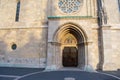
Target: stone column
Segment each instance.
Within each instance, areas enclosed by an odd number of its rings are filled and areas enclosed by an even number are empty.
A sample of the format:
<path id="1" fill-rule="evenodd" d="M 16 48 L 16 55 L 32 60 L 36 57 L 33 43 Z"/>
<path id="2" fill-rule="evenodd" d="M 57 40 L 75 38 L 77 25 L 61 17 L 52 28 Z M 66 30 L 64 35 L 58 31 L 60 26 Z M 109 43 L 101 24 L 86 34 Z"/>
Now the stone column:
<path id="1" fill-rule="evenodd" d="M 104 48 L 103 53 L 104 53 L 103 57 L 104 61 L 103 59 L 103 66 L 102 64 L 103 70 L 114 70 L 114 69 L 113 65 L 114 66 L 113 64 L 115 64 L 110 60 L 113 59 L 112 56 L 112 54 L 115 55 L 115 51 L 114 53 L 112 49 L 112 43 L 111 45 L 112 41 L 112 38 L 110 38 L 114 36 L 111 36 L 111 26 L 107 25 L 103 25 L 102 27 L 103 37 L 103 44 Z M 115 45 L 114 43 L 113 45 Z"/>
<path id="2" fill-rule="evenodd" d="M 46 69 L 49 70 L 55 70 L 59 68 L 60 67 L 59 63 L 60 65 L 60 43 L 56 42 L 48 42 L 48 46 L 47 59 L 47 65 Z"/>
<path id="3" fill-rule="evenodd" d="M 92 52 L 91 54 L 92 50 L 91 52 L 92 46 L 91 47 L 92 43 L 93 42 L 87 41 L 89 42 L 85 42 L 85 65 L 84 70 L 87 71 L 91 71 L 89 72 L 94 71 L 93 67 L 92 66 Z"/>
<path id="4" fill-rule="evenodd" d="M 58 70 L 61 66 L 62 62 L 62 56 L 61 53 L 62 55 L 61 50 L 60 48 L 61 44 L 57 42 L 54 43 L 55 51 L 55 64 Z"/>
<path id="5" fill-rule="evenodd" d="M 85 60 L 86 62 L 85 57 L 85 47 L 84 42 L 82 43 L 80 43 L 76 46 L 78 46 L 78 66 L 79 68 L 83 68 L 85 65 Z"/>

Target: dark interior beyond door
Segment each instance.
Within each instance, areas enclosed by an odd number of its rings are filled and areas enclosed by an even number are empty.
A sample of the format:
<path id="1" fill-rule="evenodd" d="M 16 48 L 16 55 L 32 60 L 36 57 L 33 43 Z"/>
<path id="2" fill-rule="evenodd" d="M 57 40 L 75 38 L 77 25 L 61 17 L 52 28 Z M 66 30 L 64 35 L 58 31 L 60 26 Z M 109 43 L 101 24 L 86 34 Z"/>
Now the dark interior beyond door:
<path id="1" fill-rule="evenodd" d="M 62 62 L 64 67 L 77 67 L 78 65 L 78 52 L 76 47 L 64 47 L 63 53 L 63 57 Z"/>

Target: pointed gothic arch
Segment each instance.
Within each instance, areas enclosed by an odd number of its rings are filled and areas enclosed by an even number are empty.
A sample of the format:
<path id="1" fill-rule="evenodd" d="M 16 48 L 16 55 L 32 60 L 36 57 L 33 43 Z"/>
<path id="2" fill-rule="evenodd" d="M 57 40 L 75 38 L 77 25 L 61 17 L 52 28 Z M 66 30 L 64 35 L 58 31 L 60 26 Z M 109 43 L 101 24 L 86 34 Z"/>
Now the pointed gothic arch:
<path id="1" fill-rule="evenodd" d="M 80 26 L 73 23 L 67 23 L 63 25 L 58 28 L 54 34 L 53 39 L 54 42 L 60 43 L 61 46 L 60 47 L 61 51 L 60 49 L 61 52 L 59 53 L 62 54 L 63 57 L 64 53 L 65 50 L 64 50 L 66 47 L 67 45 L 67 49 L 69 46 L 69 48 L 76 47 L 78 51 L 77 50 L 78 54 L 78 59 L 77 63 L 78 61 L 77 65 L 78 63 L 77 67 L 82 67 L 86 65 L 88 60 L 86 59 L 88 59 L 87 52 L 87 45 L 86 44 L 87 40 L 87 36 L 85 32 Z M 72 38 L 76 38 L 73 40 L 76 40 L 76 43 L 72 44 L 64 44 L 64 40 L 66 40 L 66 36 L 69 36 L 67 35 L 71 35 L 74 37 Z M 63 63 L 62 61 L 61 65 Z"/>
<path id="2" fill-rule="evenodd" d="M 74 32 L 74 35 L 78 36 L 78 39 L 80 39 L 84 42 L 87 42 L 88 36 L 87 38 L 86 32 L 80 27 L 81 26 L 70 22 L 68 23 L 66 23 L 60 26 L 55 32 L 53 37 L 53 41 L 55 41 L 59 42 L 60 38 L 62 38 L 62 36 L 66 33 L 70 31 Z M 61 35 L 61 36 L 60 37 L 60 35 Z M 58 38 L 58 36 L 59 36 L 59 37 Z"/>

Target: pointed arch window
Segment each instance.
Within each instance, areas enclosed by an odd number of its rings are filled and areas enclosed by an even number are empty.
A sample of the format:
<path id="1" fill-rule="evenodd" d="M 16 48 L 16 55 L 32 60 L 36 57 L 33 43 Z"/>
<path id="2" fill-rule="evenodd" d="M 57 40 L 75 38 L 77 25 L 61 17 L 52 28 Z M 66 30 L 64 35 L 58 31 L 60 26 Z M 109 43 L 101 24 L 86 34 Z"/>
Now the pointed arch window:
<path id="1" fill-rule="evenodd" d="M 19 20 L 20 8 L 20 1 L 17 2 L 16 11 L 16 16 L 15 21 L 18 22 Z"/>

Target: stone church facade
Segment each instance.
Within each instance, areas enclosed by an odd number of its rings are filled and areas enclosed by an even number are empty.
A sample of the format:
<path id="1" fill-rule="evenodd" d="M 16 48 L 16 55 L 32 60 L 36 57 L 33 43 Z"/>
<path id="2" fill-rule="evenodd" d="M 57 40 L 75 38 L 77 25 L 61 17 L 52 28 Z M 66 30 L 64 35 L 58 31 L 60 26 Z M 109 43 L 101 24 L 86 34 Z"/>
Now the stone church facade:
<path id="1" fill-rule="evenodd" d="M 120 29 L 120 21 L 119 0 L 0 0 L 0 66 L 3 67 L 19 67 L 36 68 L 57 69 L 73 67 L 76 68 L 84 69 L 88 67 L 93 68 L 94 70 L 98 69 L 103 70 L 115 70 L 120 69 L 120 64 L 119 60 L 120 56 L 120 38 L 119 40 L 120 34 L 119 35 Z"/>

